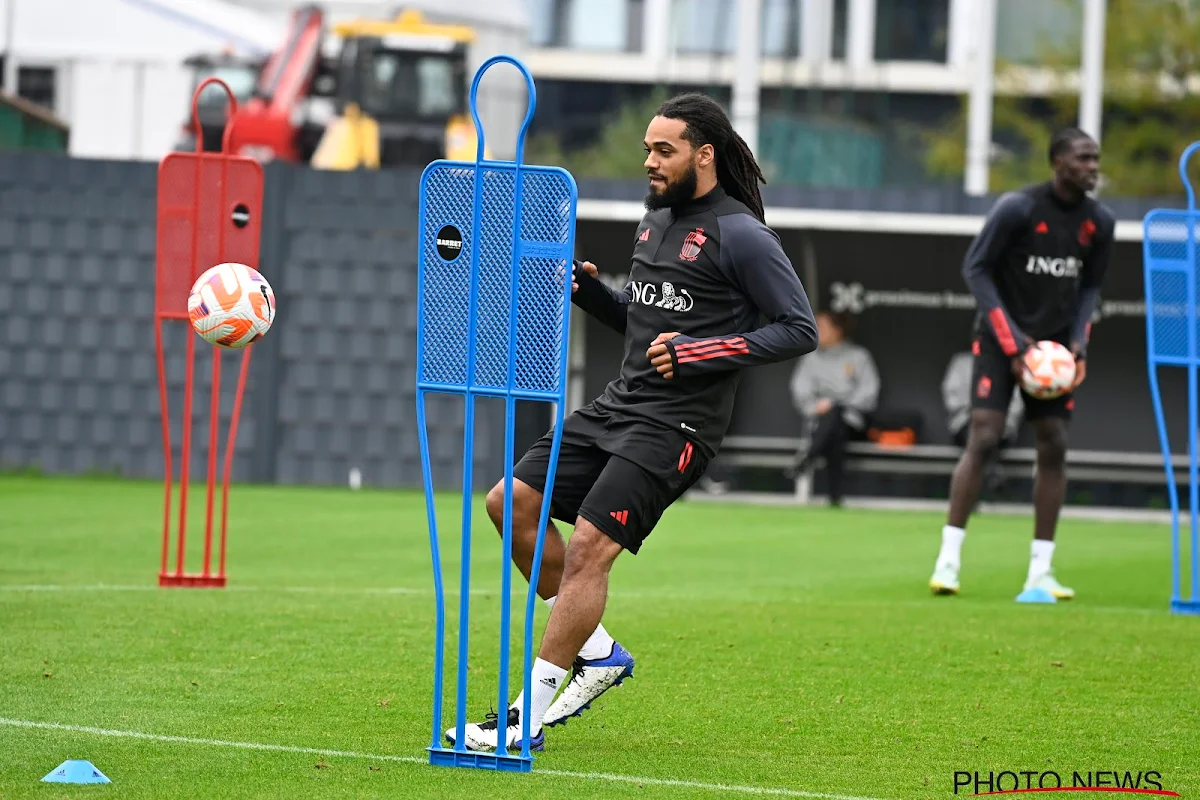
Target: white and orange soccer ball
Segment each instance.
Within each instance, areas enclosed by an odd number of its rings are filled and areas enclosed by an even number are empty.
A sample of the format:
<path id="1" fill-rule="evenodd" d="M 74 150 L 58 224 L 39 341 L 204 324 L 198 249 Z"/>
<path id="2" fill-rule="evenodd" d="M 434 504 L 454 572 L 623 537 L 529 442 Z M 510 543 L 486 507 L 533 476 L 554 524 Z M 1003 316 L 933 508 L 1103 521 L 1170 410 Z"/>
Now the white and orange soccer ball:
<path id="1" fill-rule="evenodd" d="M 1040 341 L 1025 352 L 1022 384 L 1025 392 L 1038 399 L 1054 399 L 1069 391 L 1075 380 L 1076 369 L 1075 360 L 1070 351 L 1060 343 L 1052 341 Z"/>
<path id="2" fill-rule="evenodd" d="M 192 327 L 204 340 L 216 346 L 229 349 L 240 349 L 261 339 L 271 328 L 276 312 L 276 306 L 273 291 L 264 277 L 254 269 L 241 263 L 223 263 L 206 270 L 194 283 L 188 298 L 188 310 Z"/>

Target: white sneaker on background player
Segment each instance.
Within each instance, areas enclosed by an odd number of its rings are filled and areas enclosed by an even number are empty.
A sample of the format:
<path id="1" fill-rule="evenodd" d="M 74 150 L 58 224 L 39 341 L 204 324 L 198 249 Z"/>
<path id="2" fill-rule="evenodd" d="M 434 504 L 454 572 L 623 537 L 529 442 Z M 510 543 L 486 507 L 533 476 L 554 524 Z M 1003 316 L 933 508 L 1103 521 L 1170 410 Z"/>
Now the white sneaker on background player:
<path id="1" fill-rule="evenodd" d="M 943 595 L 956 594 L 960 591 L 958 575 L 961 561 L 961 547 L 966 531 L 946 525 L 943 529 L 943 541 L 929 585 L 934 594 Z M 1055 545 L 1053 541 L 1035 539 L 1031 544 L 1030 564 L 1023 590 L 1042 589 L 1058 600 L 1068 600 L 1075 598 L 1075 590 L 1061 584 L 1056 578 L 1051 563 Z"/>
<path id="2" fill-rule="evenodd" d="M 961 547 L 965 534 L 965 530 L 947 525 L 943 529 L 943 541 L 935 565 L 934 571 L 929 583 L 931 591 L 937 595 L 959 594 L 959 574 L 961 555 Z"/>

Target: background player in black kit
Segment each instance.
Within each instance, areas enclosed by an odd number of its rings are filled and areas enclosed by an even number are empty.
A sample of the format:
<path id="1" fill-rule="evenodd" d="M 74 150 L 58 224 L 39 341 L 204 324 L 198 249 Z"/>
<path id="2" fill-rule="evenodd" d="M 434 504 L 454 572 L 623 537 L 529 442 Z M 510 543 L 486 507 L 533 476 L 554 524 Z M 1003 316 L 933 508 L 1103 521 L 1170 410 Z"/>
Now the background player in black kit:
<path id="1" fill-rule="evenodd" d="M 1096 308 L 1111 251 L 1115 220 L 1110 210 L 1087 195 L 1098 183 L 1099 147 L 1087 134 L 1073 128 L 1057 132 L 1048 151 L 1055 175 L 1051 181 L 1001 196 L 967 254 L 962 271 L 979 307 L 973 351 L 972 410 L 967 444 L 952 477 L 948 518 L 930 587 L 937 594 L 956 594 L 959 588 L 960 553 L 968 517 L 980 490 L 983 466 L 1000 441 L 1012 392 L 1019 386 L 1022 353 L 1037 340 L 1054 340 L 1067 346 L 1076 357 L 1077 375 L 1071 392 L 1053 401 L 1024 396 L 1026 418 L 1031 421 L 1036 437 L 1036 473 L 1033 495 L 1035 514 L 1034 536 L 1025 590 L 1043 589 L 1056 599 L 1074 598 L 1074 591 L 1058 583 L 1051 566 L 1057 520 L 1063 503 L 1066 484 L 1065 462 L 1068 424 L 1074 405 L 1073 393 L 1085 377 L 1090 320 Z"/>
<path id="2" fill-rule="evenodd" d="M 574 271 L 573 302 L 625 337 L 621 373 L 596 400 L 565 418 L 552 500 L 552 516 L 576 527 L 567 546 L 552 525 L 546 534 L 538 593 L 552 608 L 531 680 L 532 750 L 544 748 L 543 724 L 554 725 L 583 712 L 597 696 L 633 673 L 633 658 L 601 625 L 610 568 L 623 549 L 636 554 L 666 508 L 696 482 L 719 447 L 731 417 L 740 368 L 795 358 L 816 349 L 817 331 L 808 298 L 775 233 L 764 225 L 759 165 L 718 104 L 702 94 L 685 94 L 666 101 L 649 124 L 644 143 L 649 181 L 647 212 L 634 235 L 630 280 L 624 291 L 614 292 L 597 279 L 595 267 L 587 262 Z M 515 465 L 513 489 L 513 561 L 529 579 L 551 443 L 549 432 Z M 465 727 L 468 749 L 494 750 L 500 731 L 494 714 L 486 722 Z M 503 524 L 503 480 L 489 492 L 486 509 L 499 530 Z M 520 695 L 506 713 L 506 746 L 520 739 Z M 559 700 L 550 706 L 570 667 L 574 671 Z"/>

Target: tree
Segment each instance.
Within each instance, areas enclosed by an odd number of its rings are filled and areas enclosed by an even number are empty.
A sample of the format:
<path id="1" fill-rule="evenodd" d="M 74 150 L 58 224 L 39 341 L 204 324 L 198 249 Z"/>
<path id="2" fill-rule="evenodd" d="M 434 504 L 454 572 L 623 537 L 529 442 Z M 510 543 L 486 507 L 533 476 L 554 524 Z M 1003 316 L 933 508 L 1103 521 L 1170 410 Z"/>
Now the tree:
<path id="1" fill-rule="evenodd" d="M 1105 98 L 1102 137 L 1102 172 L 1106 192 L 1123 196 L 1177 195 L 1181 189 L 1176 166 L 1181 152 L 1200 133 L 1200 93 L 1195 72 L 1200 59 L 1195 46 L 1200 39 L 1200 4 L 1193 0 L 1108 0 L 1104 73 Z M 1066 41 L 1040 43 L 1039 70 L 998 64 L 993 119 L 993 156 L 989 186 L 999 192 L 1046 178 L 1048 141 L 1056 128 L 1078 124 L 1078 86 L 1067 78 L 1078 71 L 1081 50 L 1078 30 Z M 929 134 L 926 167 L 932 174 L 957 178 L 964 174 L 967 102 L 965 98 L 951 123 Z M 1044 103 L 1030 100 L 1035 81 L 1046 79 L 1049 73 L 1050 92 Z"/>
<path id="2" fill-rule="evenodd" d="M 623 107 L 609 124 L 605 126 L 598 140 L 590 146 L 574 150 L 564 149 L 557 136 L 548 133 L 531 139 L 527 147 L 526 162 L 563 167 L 577 177 L 628 179 L 645 178 L 643 142 L 647 126 L 655 111 L 668 98 L 665 92 L 655 91 L 643 101 Z"/>

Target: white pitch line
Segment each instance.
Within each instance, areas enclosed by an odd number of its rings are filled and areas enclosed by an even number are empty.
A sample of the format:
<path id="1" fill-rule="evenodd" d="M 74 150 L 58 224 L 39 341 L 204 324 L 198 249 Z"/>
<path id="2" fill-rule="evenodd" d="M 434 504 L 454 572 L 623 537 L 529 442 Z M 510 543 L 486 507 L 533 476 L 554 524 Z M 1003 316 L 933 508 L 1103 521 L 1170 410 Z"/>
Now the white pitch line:
<path id="1" fill-rule="evenodd" d="M 211 739 L 153 734 L 135 731 L 116 730 L 93 727 L 0 718 L 0 725 L 11 727 L 65 731 L 111 737 L 130 738 L 175 743 L 236 748 L 240 749 L 285 752 L 339 757 L 360 758 L 402 762 L 423 763 L 423 759 L 407 756 L 374 755 L 338 750 L 249 742 L 239 742 Z"/>
<path id="2" fill-rule="evenodd" d="M 433 586 L 423 587 L 402 586 L 388 587 L 370 587 L 262 586 L 237 584 L 225 586 L 221 591 L 230 592 L 362 595 L 387 595 L 432 597 L 434 592 Z M 0 584 L 0 592 L 24 593 L 83 592 L 132 592 L 165 591 L 156 585 L 82 584 Z M 712 597 L 711 593 L 677 593 L 633 590 L 610 592 L 610 598 L 641 599 L 666 598 L 695 599 L 706 599 Z M 498 597 L 501 593 L 498 589 L 476 589 L 469 590 L 472 596 Z M 527 596 L 525 588 L 513 588 L 511 596 L 514 601 L 526 602 Z M 443 593 L 447 597 L 457 597 L 461 594 L 457 588 L 446 588 Z"/>
<path id="3" fill-rule="evenodd" d="M 72 585 L 40 584 L 15 585 L 0 585 L 0 591 L 23 592 L 32 592 L 95 591 L 115 591 L 119 592 L 132 591 L 147 591 L 160 588 L 152 585 L 134 585 L 86 584 Z"/>
<path id="4" fill-rule="evenodd" d="M 428 595 L 433 595 L 433 587 L 422 588 L 401 586 L 395 587 L 335 587 L 227 585 L 222 591 L 243 592 L 327 593 L 336 594 Z M 14 592 L 126 592 L 159 591 L 162 587 L 153 584 L 135 585 L 103 584 L 18 584 L 6 585 L 0 584 L 0 591 Z M 469 591 L 473 595 L 499 595 L 499 590 L 483 589 L 473 589 Z M 448 596 L 458 596 L 458 589 L 447 589 L 443 592 Z M 514 590 L 513 597 L 519 596 Z M 524 591 L 519 595 L 524 598 Z"/>
<path id="5" fill-rule="evenodd" d="M 384 755 L 329 749 L 165 735 L 45 722 L 0 718 L 0 726 L 31 729 L 54 730 L 111 737 L 128 738 L 183 744 L 315 755 L 375 761 L 426 764 L 428 759 L 410 756 Z M 543 769 L 535 769 L 533 774 L 588 780 L 697 789 L 755 795 L 812 798 L 823 800 L 881 800 L 874 798 L 828 793 L 810 792 L 794 789 L 725 784 L 602 773 Z"/>
<path id="6" fill-rule="evenodd" d="M 231 585 L 222 591 L 244 592 L 316 594 L 433 596 L 433 588 L 402 587 L 336 587 Z M 770 597 L 771 601 L 801 603 L 813 607 L 877 607 L 884 604 L 892 607 L 933 608 L 948 605 L 932 598 L 895 601 L 847 599 L 812 599 L 804 595 L 797 588 L 795 595 Z M 56 584 L 0 585 L 0 593 L 73 592 L 140 592 L 161 590 L 157 585 L 83 584 Z M 648 600 L 652 599 L 675 600 L 710 600 L 716 597 L 731 597 L 710 592 L 702 593 L 630 590 L 609 592 L 609 600 Z M 1162 613 L 1162 609 L 1075 604 L 1075 613 L 1154 615 Z M 1014 610 L 1018 607 L 1010 601 L 997 599 L 976 604 L 976 608 L 1000 608 Z M 527 597 L 524 590 L 514 590 L 511 596 L 515 609 L 522 609 Z M 501 595 L 498 589 L 471 589 L 470 595 L 492 597 Z M 445 597 L 459 597 L 458 589 L 445 589 Z M 745 599 L 736 594 L 735 599 Z"/>
<path id="7" fill-rule="evenodd" d="M 687 788 L 757 795 L 815 798 L 826 800 L 879 800 L 876 798 L 870 798 L 828 793 L 809 792 L 791 789 L 724 784 L 717 784 L 671 779 L 661 779 L 592 772 L 577 772 L 557 770 L 540 770 L 538 774 L 547 774 L 562 777 L 571 777 L 580 779 Z"/>

